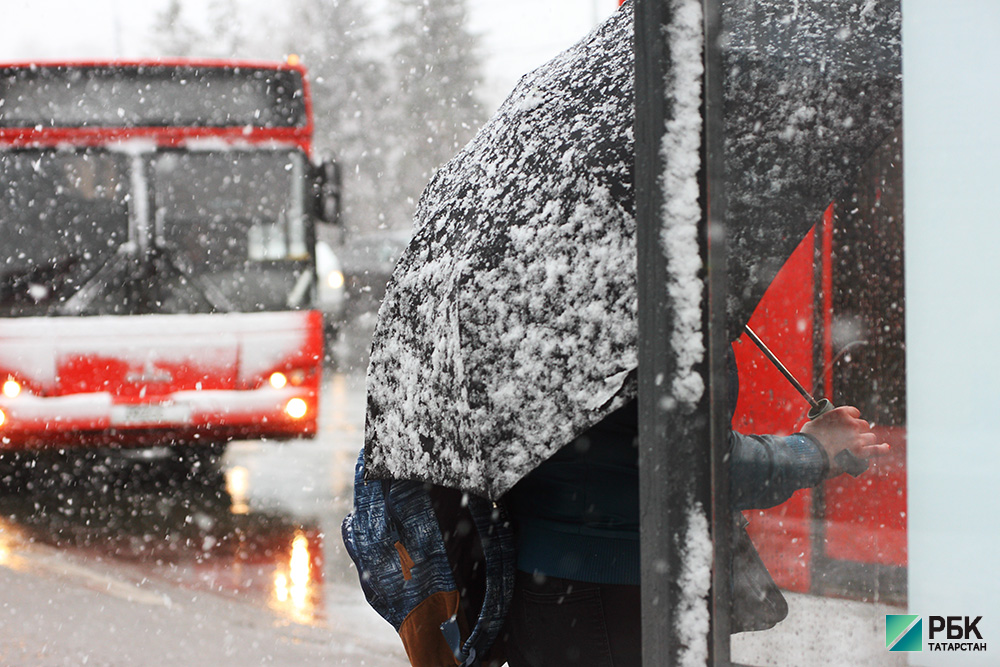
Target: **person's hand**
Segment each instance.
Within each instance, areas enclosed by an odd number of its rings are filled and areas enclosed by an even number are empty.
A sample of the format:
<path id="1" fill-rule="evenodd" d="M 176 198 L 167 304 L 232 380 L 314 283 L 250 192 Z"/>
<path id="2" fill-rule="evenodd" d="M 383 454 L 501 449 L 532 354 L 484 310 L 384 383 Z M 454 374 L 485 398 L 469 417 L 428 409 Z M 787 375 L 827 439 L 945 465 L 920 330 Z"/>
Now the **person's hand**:
<path id="1" fill-rule="evenodd" d="M 846 449 L 859 458 L 866 459 L 888 453 L 890 446 L 886 443 L 879 443 L 868 422 L 860 418 L 860 411 L 852 406 L 842 406 L 833 409 L 808 422 L 802 427 L 801 431 L 817 440 L 825 451 L 830 462 L 829 478 L 845 472 L 835 462 L 836 455 Z"/>

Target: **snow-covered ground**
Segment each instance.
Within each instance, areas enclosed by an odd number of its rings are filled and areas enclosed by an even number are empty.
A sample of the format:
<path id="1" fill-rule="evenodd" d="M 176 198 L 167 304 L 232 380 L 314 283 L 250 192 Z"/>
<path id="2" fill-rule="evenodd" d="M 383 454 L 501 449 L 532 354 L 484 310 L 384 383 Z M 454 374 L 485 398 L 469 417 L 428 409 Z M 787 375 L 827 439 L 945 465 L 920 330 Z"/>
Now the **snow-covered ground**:
<path id="1" fill-rule="evenodd" d="M 319 529 L 324 574 L 315 577 L 320 599 L 304 613 L 293 604 L 280 603 L 270 580 L 276 568 L 272 561 L 250 561 L 243 572 L 232 572 L 240 566 L 232 559 L 213 564 L 211 559 L 180 562 L 119 557 L 95 544 L 82 548 L 47 545 L 7 516 L 13 500 L 1 497 L 0 531 L 0 665 L 20 667 L 86 665 L 133 667 L 224 665 L 325 665 L 403 667 L 408 663 L 395 631 L 368 606 L 340 541 L 339 521 L 349 509 L 353 464 L 361 444 L 363 417 L 362 379 L 334 375 L 328 380 L 321 437 L 314 441 L 279 444 L 233 443 L 223 460 L 226 471 L 240 469 L 250 516 L 285 518 Z"/>
<path id="2" fill-rule="evenodd" d="M 374 667 L 403 667 L 407 664 L 400 644 L 390 626 L 370 610 L 357 587 L 338 582 L 327 586 L 326 618 L 310 625 L 278 619 L 272 611 L 225 596 L 151 579 L 120 563 L 98 562 L 49 547 L 22 544 L 4 556 L 0 574 L 0 665 L 28 667 L 75 666 L 155 667 L 237 665 L 368 665 Z"/>
<path id="3" fill-rule="evenodd" d="M 902 608 L 786 592 L 785 596 L 789 604 L 789 617 L 770 631 L 735 635 L 731 642 L 732 659 L 734 663 L 759 667 L 905 667 L 907 653 L 892 653 L 885 648 L 885 614 L 907 613 Z"/>

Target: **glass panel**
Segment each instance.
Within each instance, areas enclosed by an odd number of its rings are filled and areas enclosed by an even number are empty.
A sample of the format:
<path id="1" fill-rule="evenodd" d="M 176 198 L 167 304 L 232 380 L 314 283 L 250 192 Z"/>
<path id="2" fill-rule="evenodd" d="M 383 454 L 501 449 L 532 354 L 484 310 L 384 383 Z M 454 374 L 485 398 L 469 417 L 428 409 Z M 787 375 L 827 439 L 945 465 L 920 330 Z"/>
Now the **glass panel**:
<path id="1" fill-rule="evenodd" d="M 50 314 L 76 292 L 113 256 L 128 237 L 128 159 L 125 155 L 96 151 L 23 150 L 0 153 L 0 316 L 13 316 Z"/>
<path id="2" fill-rule="evenodd" d="M 303 156 L 290 152 L 228 152 L 164 153 L 155 157 L 152 167 L 152 185 L 155 201 L 157 242 L 189 277 L 209 285 L 220 297 L 214 305 L 218 308 L 244 310 L 274 310 L 288 307 L 290 297 L 309 266 L 305 243 L 306 235 L 302 196 Z M 248 208 L 247 202 L 256 202 L 256 207 Z"/>
<path id="3" fill-rule="evenodd" d="M 779 437 L 762 441 L 772 448 L 763 490 L 740 491 L 746 471 L 733 465 L 733 500 L 749 523 L 746 530 L 787 605 L 787 616 L 740 596 L 751 558 L 736 545 L 733 628 L 766 627 L 731 636 L 732 662 L 751 665 L 906 664 L 885 646 L 885 615 L 905 613 L 907 600 L 906 389 L 903 264 L 902 148 L 898 2 L 868 3 L 862 8 L 848 3 L 729 0 L 723 3 L 723 19 L 729 35 L 725 52 L 725 117 L 732 321 L 748 324 L 810 396 L 804 397 L 744 332 L 733 345 L 739 373 L 739 394 L 733 425 L 738 433 Z M 865 472 L 820 481 L 805 474 L 799 454 L 782 463 L 792 434 L 812 429 L 809 400 L 821 399 L 856 408 L 891 452 L 871 460 Z"/>

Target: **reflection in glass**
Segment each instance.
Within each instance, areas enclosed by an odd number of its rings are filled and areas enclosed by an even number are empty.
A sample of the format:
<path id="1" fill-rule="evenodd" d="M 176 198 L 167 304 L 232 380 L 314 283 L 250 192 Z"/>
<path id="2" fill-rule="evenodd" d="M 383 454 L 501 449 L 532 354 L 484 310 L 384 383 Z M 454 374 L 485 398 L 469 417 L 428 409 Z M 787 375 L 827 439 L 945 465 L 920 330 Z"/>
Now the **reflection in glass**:
<path id="1" fill-rule="evenodd" d="M 205 151 L 158 154 L 152 162 L 152 189 L 154 193 L 157 244 L 166 251 L 187 278 L 203 285 L 214 308 L 244 311 L 286 309 L 300 304 L 293 302 L 304 276 L 310 277 L 305 214 L 302 205 L 303 156 L 295 152 L 281 151 L 265 152 Z M 256 207 L 248 209 L 242 203 L 249 201 L 259 202 Z M 187 304 L 186 308 L 198 308 L 200 304 Z"/>
<path id="2" fill-rule="evenodd" d="M 304 198 L 305 156 L 296 151 L 158 151 L 131 155 L 111 150 L 18 149 L 0 153 L 0 315 L 13 317 L 76 314 L 126 314 L 134 312 L 242 312 L 284 310 L 305 305 L 312 276 Z M 145 204 L 151 194 L 152 210 Z"/>
<path id="3" fill-rule="evenodd" d="M 126 155 L 94 151 L 32 150 L 0 151 L 0 316 L 49 315 L 80 290 L 116 253 L 129 239 L 128 159 Z"/>
<path id="4" fill-rule="evenodd" d="M 905 404 L 902 177 L 899 80 L 899 2 L 868 3 L 858 13 L 847 10 L 853 3 L 728 0 L 723 3 L 724 20 L 732 31 L 723 60 L 726 66 L 727 232 L 738 270 L 730 284 L 730 299 L 754 308 L 748 322 L 814 396 L 857 407 L 893 450 L 857 478 L 843 475 L 798 493 L 777 508 L 745 512 L 751 536 L 768 570 L 788 600 L 789 616 L 769 631 L 734 635 L 731 643 L 733 662 L 752 665 L 893 664 L 884 647 L 884 615 L 906 608 L 906 547 Z M 748 340 L 734 343 L 741 380 L 734 429 L 746 433 L 789 434 L 801 429 L 809 406 Z M 759 303 L 743 294 L 756 288 L 764 294 Z"/>

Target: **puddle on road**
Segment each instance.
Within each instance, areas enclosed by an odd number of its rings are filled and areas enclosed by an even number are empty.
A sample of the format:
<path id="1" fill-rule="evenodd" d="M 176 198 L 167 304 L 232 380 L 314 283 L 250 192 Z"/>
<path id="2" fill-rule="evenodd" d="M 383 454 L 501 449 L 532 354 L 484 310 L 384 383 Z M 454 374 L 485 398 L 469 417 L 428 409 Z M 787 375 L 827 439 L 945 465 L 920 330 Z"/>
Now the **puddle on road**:
<path id="1" fill-rule="evenodd" d="M 20 540 L 37 542 L 134 567 L 150 580 L 165 580 L 191 590 L 230 595 L 271 609 L 280 619 L 303 624 L 323 623 L 323 536 L 317 522 L 277 511 L 252 509 L 247 501 L 247 471 L 237 466 L 224 470 L 217 464 L 198 463 L 192 475 L 192 462 L 174 460 L 145 461 L 106 452 L 47 453 L 21 458 L 3 471 L 8 483 L 0 499 L 0 513 L 8 531 L 17 531 Z"/>

